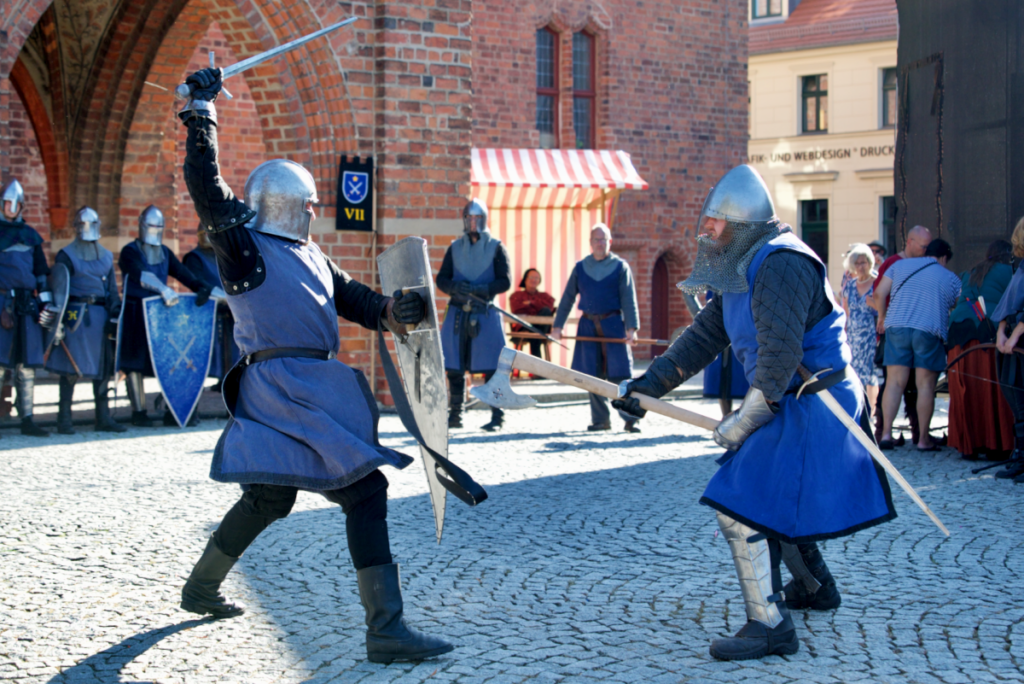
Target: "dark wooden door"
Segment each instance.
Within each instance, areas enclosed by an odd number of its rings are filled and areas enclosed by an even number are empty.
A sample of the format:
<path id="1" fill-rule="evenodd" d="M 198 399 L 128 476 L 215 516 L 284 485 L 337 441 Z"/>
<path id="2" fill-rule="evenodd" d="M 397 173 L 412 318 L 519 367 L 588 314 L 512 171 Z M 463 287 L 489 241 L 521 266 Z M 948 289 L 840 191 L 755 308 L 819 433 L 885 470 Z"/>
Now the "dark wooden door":
<path id="1" fill-rule="evenodd" d="M 657 259 L 653 271 L 652 294 L 651 336 L 658 339 L 667 339 L 669 335 L 669 303 L 670 289 L 668 268 L 663 255 Z M 664 346 L 652 346 L 651 351 L 651 358 L 661 354 L 668 348 Z"/>

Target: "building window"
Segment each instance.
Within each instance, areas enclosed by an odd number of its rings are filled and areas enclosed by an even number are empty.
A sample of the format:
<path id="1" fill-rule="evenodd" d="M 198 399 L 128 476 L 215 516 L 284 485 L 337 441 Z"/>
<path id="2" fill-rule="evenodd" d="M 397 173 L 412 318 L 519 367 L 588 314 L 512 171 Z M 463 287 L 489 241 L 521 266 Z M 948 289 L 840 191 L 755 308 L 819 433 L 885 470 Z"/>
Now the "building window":
<path id="1" fill-rule="evenodd" d="M 802 76 L 802 86 L 803 120 L 802 129 L 803 133 L 812 133 L 827 132 L 828 94 L 828 79 L 827 75 Z"/>
<path id="2" fill-rule="evenodd" d="M 594 149 L 595 91 L 594 66 L 595 62 L 594 37 L 584 32 L 578 32 L 573 35 L 572 53 L 573 57 L 573 119 L 577 149 Z"/>
<path id="3" fill-rule="evenodd" d="M 882 87 L 882 127 L 894 127 L 896 123 L 896 118 L 898 109 L 897 104 L 897 72 L 896 68 L 888 68 L 883 70 Z"/>
<path id="4" fill-rule="evenodd" d="M 548 28 L 538 29 L 536 36 L 536 65 L 537 88 L 536 127 L 540 134 L 540 147 L 546 149 L 558 147 L 557 131 L 558 127 L 557 107 L 558 91 L 558 62 L 557 55 L 558 35 Z"/>
<path id="5" fill-rule="evenodd" d="M 880 200 L 880 239 L 886 249 L 887 257 L 896 253 L 896 218 L 897 206 L 894 196 L 882 196 Z"/>
<path id="6" fill-rule="evenodd" d="M 810 200 L 800 202 L 801 208 L 801 238 L 818 256 L 827 266 L 828 262 L 828 200 Z"/>
<path id="7" fill-rule="evenodd" d="M 752 18 L 757 19 L 782 16 L 782 0 L 752 0 Z"/>

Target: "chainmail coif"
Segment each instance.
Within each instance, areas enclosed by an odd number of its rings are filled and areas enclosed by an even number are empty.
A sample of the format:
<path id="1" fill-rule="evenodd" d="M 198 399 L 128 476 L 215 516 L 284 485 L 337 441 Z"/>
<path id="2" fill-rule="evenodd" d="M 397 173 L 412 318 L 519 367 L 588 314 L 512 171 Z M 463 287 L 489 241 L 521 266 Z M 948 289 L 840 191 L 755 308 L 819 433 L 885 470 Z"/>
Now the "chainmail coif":
<path id="1" fill-rule="evenodd" d="M 731 241 L 724 245 L 713 239 L 702 235 L 697 238 L 698 248 L 695 264 L 689 277 L 677 285 L 681 290 L 695 295 L 712 290 L 717 293 L 743 293 L 748 291 L 746 272 L 755 255 L 763 246 L 776 237 L 791 230 L 789 226 L 774 218 L 764 222 L 728 222 L 726 230 L 732 233 Z"/>

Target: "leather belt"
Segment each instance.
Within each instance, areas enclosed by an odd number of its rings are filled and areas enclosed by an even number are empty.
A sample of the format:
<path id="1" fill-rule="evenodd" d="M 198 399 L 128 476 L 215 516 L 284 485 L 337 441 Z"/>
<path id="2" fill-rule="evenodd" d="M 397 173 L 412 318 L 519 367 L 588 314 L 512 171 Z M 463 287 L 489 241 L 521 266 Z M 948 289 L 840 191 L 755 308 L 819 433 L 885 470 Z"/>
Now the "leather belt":
<path id="1" fill-rule="evenodd" d="M 68 301 L 71 303 L 84 303 L 92 305 L 97 305 L 106 306 L 106 297 L 90 296 L 69 296 Z"/>
<path id="2" fill-rule="evenodd" d="M 842 381 L 848 378 L 852 378 L 856 375 L 851 366 L 849 364 L 840 371 L 832 373 L 818 380 L 809 384 L 804 387 L 802 394 L 814 394 L 828 389 Z M 800 390 L 801 384 L 795 387 L 787 390 L 786 394 L 795 394 Z"/>
<path id="3" fill-rule="evenodd" d="M 272 359 L 289 357 L 294 358 L 312 358 L 325 361 L 336 358 L 336 352 L 317 349 L 284 347 L 263 350 L 246 355 L 242 361 L 242 365 L 248 366 L 249 365 Z"/>

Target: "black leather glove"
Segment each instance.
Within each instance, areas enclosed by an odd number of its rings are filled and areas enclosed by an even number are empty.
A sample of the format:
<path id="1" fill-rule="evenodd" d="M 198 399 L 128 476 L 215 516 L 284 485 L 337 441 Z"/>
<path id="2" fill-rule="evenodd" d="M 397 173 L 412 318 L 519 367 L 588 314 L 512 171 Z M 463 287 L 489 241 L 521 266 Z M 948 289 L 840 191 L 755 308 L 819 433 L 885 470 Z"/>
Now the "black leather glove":
<path id="1" fill-rule="evenodd" d="M 471 285 L 470 294 L 481 299 L 487 300 L 490 299 L 489 284 L 485 284 Z"/>
<path id="2" fill-rule="evenodd" d="M 402 293 L 400 290 L 395 292 L 393 299 L 392 316 L 399 323 L 405 325 L 416 325 L 424 319 L 426 304 L 422 296 L 416 292 Z"/>
<path id="3" fill-rule="evenodd" d="M 468 282 L 464 281 L 454 282 L 452 294 L 461 296 L 462 297 L 467 297 L 472 292 L 473 286 Z"/>
<path id="4" fill-rule="evenodd" d="M 614 408 L 639 418 L 643 418 L 647 411 L 641 408 L 638 398 L 629 396 L 633 392 L 657 398 L 661 398 L 661 393 L 648 382 L 645 375 L 641 377 L 621 383 L 619 392 L 622 397 L 614 400 L 610 403 Z"/>
<path id="5" fill-rule="evenodd" d="M 186 80 L 186 84 L 192 86 L 191 96 L 192 100 L 215 101 L 222 88 L 222 70 L 219 68 L 207 68 L 191 74 Z"/>
<path id="6" fill-rule="evenodd" d="M 211 296 L 212 289 L 208 287 L 203 287 L 203 288 L 195 292 L 196 296 L 195 303 L 197 307 L 201 307 L 205 305 L 209 300 Z"/>

